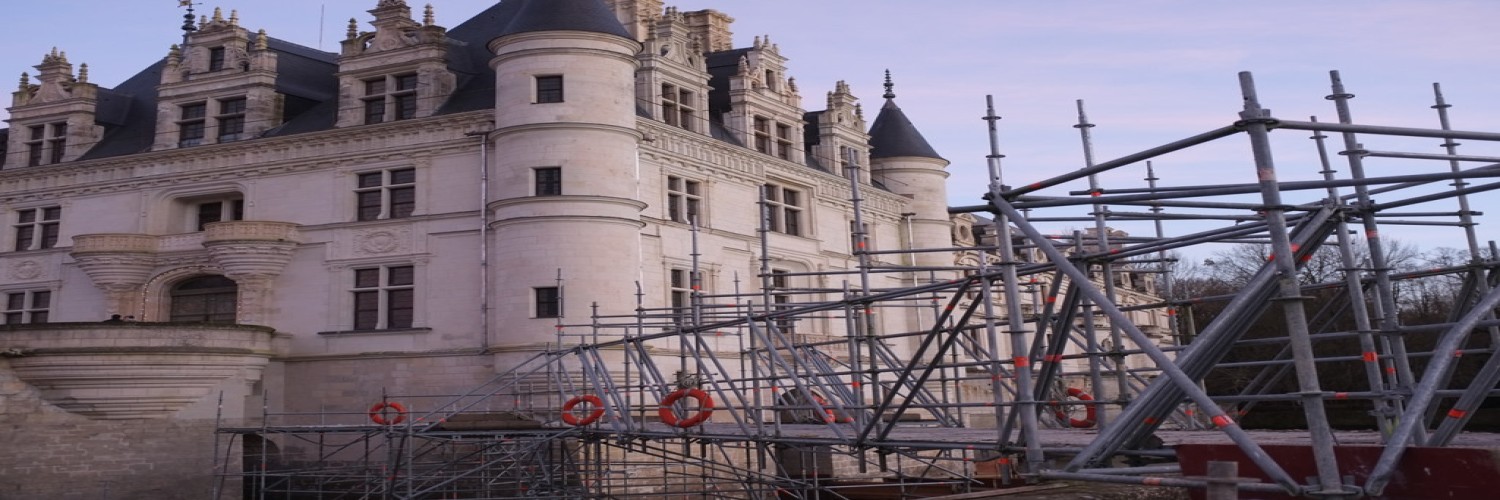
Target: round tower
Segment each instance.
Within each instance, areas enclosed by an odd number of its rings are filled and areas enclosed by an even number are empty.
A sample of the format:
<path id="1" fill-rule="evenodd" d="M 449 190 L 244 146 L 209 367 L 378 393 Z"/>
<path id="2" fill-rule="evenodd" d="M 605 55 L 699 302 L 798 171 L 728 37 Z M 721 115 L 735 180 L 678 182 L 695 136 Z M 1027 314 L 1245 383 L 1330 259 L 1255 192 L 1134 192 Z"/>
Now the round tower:
<path id="1" fill-rule="evenodd" d="M 952 245 L 951 223 L 947 209 L 946 182 L 948 175 L 944 168 L 950 163 L 938 155 L 894 101 L 893 84 L 887 71 L 885 83 L 885 103 L 870 128 L 870 162 L 873 177 L 895 193 L 911 196 L 910 215 L 911 239 L 917 247 L 947 247 Z M 915 264 L 922 266 L 950 266 L 954 264 L 952 254 L 944 252 L 926 252 L 917 254 Z"/>
<path id="2" fill-rule="evenodd" d="M 640 46 L 600 0 L 505 0 L 500 18 L 507 26 L 487 45 L 494 57 L 489 63 L 495 74 L 495 127 L 491 135 L 490 259 L 493 288 L 490 345 L 503 352 L 556 341 L 557 323 L 588 324 L 595 303 L 600 314 L 633 314 L 635 306 L 635 282 L 639 279 L 641 211 L 647 205 L 638 200 L 637 146 L 641 136 L 636 129 L 634 78 Z"/>

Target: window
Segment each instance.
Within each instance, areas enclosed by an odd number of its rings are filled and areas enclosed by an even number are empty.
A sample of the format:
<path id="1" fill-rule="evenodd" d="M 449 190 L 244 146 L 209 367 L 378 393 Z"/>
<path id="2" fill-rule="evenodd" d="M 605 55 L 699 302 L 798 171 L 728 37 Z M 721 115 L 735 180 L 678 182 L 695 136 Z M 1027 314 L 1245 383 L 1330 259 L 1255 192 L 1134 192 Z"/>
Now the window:
<path id="1" fill-rule="evenodd" d="M 537 76 L 535 80 L 536 90 L 536 103 L 557 103 L 564 102 L 563 83 L 563 76 L 559 75 L 550 75 L 546 76 Z"/>
<path id="2" fill-rule="evenodd" d="M 668 218 L 673 221 L 683 223 L 702 223 L 699 217 L 702 198 L 701 191 L 701 182 L 674 176 L 669 176 L 667 186 L 668 195 L 667 206 Z"/>
<path id="3" fill-rule="evenodd" d="M 206 103 L 183 104 L 178 122 L 179 132 L 179 147 L 186 147 L 200 145 L 205 134 L 207 108 Z"/>
<path id="4" fill-rule="evenodd" d="M 27 148 L 27 166 L 34 166 L 42 165 L 44 161 L 49 164 L 62 163 L 66 150 L 66 140 L 68 127 L 66 122 L 53 123 L 28 127 L 28 138 L 24 143 Z"/>
<path id="5" fill-rule="evenodd" d="M 392 93 L 392 99 L 394 99 L 395 119 L 400 120 L 416 118 L 417 109 L 417 75 L 413 74 L 396 76 L 396 92 Z"/>
<path id="6" fill-rule="evenodd" d="M 853 220 L 849 221 L 851 240 L 851 253 L 857 254 L 868 251 L 873 250 L 873 246 L 870 244 L 871 236 L 868 223 L 858 224 Z"/>
<path id="7" fill-rule="evenodd" d="M 226 51 L 224 47 L 214 47 L 209 50 L 209 64 L 208 71 L 220 71 L 225 69 L 225 57 Z"/>
<path id="8" fill-rule="evenodd" d="M 684 269 L 670 269 L 669 274 L 669 297 L 671 309 L 671 318 L 674 325 L 680 326 L 687 323 L 687 319 L 691 316 L 691 298 L 692 284 L 691 271 Z"/>
<path id="9" fill-rule="evenodd" d="M 782 269 L 772 269 L 770 288 L 771 288 L 772 310 L 781 311 L 791 309 L 793 300 L 792 296 L 789 291 L 789 271 Z M 775 322 L 777 329 L 786 334 L 795 334 L 795 320 L 787 316 L 787 318 L 778 318 Z"/>
<path id="10" fill-rule="evenodd" d="M 192 322 L 233 324 L 236 320 L 237 283 L 223 276 L 211 275 L 192 278 L 173 286 L 170 292 L 170 303 L 169 322 Z"/>
<path id="11" fill-rule="evenodd" d="M 14 227 L 15 241 L 14 250 L 19 251 L 42 249 L 47 249 L 55 247 L 59 236 L 61 207 L 46 207 L 29 209 L 18 211 L 17 222 Z"/>
<path id="12" fill-rule="evenodd" d="M 802 236 L 801 227 L 802 223 L 801 218 L 803 209 L 801 191 L 790 188 L 769 183 L 764 186 L 767 209 L 767 227 L 771 231 L 797 236 Z"/>
<path id="13" fill-rule="evenodd" d="M 354 270 L 354 314 L 353 329 L 358 330 L 400 329 L 413 327 L 415 297 L 414 276 L 414 267 L 409 265 L 400 266 L 384 266 L 358 269 Z"/>
<path id="14" fill-rule="evenodd" d="M 51 291 L 41 290 L 35 291 L 23 291 L 7 293 L 5 299 L 4 324 L 11 325 L 48 323 Z"/>
<path id="15" fill-rule="evenodd" d="M 766 118 L 757 116 L 754 120 L 753 140 L 756 150 L 761 153 L 772 154 L 772 148 L 770 140 L 770 120 Z"/>
<path id="16" fill-rule="evenodd" d="M 790 152 L 793 146 L 792 141 L 791 126 L 778 123 L 776 126 L 777 133 L 776 140 L 776 156 L 784 160 L 791 160 Z"/>
<path id="17" fill-rule="evenodd" d="M 365 124 L 372 124 L 385 122 L 389 116 L 392 121 L 415 118 L 417 114 L 417 97 L 418 77 L 415 73 L 402 75 L 384 76 L 364 81 L 365 89 L 363 101 Z"/>
<path id="18" fill-rule="evenodd" d="M 30 126 L 30 140 L 27 141 L 28 151 L 28 155 L 27 166 L 36 166 L 41 165 L 44 157 L 44 149 L 45 145 L 43 141 L 45 134 L 45 125 Z"/>
<path id="19" fill-rule="evenodd" d="M 232 199 L 218 200 L 202 202 L 195 205 L 195 226 L 197 231 L 203 231 L 205 225 L 214 222 L 243 220 L 244 203 L 243 199 Z"/>
<path id="20" fill-rule="evenodd" d="M 357 203 L 357 220 L 362 221 L 410 217 L 415 208 L 415 168 L 402 168 L 362 173 L 358 174 Z"/>
<path id="21" fill-rule="evenodd" d="M 535 318 L 558 318 L 562 317 L 562 299 L 559 287 L 536 287 L 534 290 L 535 314 Z"/>
<path id="22" fill-rule="evenodd" d="M 839 146 L 839 156 L 840 174 L 847 178 L 851 177 L 851 168 L 856 167 L 859 163 L 858 153 L 857 150 L 848 146 Z M 852 180 L 858 181 L 857 178 Z"/>
<path id="23" fill-rule="evenodd" d="M 219 112 L 217 119 L 218 143 L 229 142 L 241 139 L 245 128 L 246 98 L 238 97 L 219 101 Z"/>
<path id="24" fill-rule="evenodd" d="M 554 196 L 562 194 L 562 190 L 561 167 L 542 167 L 534 169 L 534 191 L 536 196 Z"/>
<path id="25" fill-rule="evenodd" d="M 689 130 L 693 129 L 694 116 L 695 110 L 693 106 L 693 96 L 692 92 L 670 84 L 662 84 L 662 120 L 667 124 Z"/>

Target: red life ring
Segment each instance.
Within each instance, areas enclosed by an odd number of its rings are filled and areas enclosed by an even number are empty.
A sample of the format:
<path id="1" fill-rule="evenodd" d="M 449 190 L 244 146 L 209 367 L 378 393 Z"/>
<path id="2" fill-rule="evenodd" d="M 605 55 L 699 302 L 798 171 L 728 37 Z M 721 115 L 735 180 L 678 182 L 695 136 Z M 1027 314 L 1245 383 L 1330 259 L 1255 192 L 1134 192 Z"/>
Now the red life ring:
<path id="1" fill-rule="evenodd" d="M 407 416 L 407 411 L 402 404 L 395 402 L 380 402 L 372 406 L 368 413 L 372 422 L 379 425 L 396 425 L 404 422 Z M 388 421 L 385 416 L 384 410 L 391 409 L 396 412 L 394 418 Z"/>
<path id="2" fill-rule="evenodd" d="M 561 419 L 566 423 L 573 426 L 582 426 L 590 424 L 599 419 L 604 413 L 603 401 L 597 395 L 585 395 L 577 396 L 565 402 L 561 409 L 562 413 Z M 593 406 L 593 410 L 589 413 L 587 417 L 580 419 L 570 411 L 576 406 L 582 402 L 586 402 Z"/>
<path id="3" fill-rule="evenodd" d="M 659 416 L 662 422 L 667 425 L 682 428 L 694 427 L 708 420 L 712 414 L 714 409 L 712 398 L 705 392 L 699 389 L 688 389 L 684 388 L 671 393 L 662 400 L 659 409 Z M 699 402 L 698 413 L 686 419 L 679 421 L 671 405 L 685 397 L 691 397 Z"/>
<path id="4" fill-rule="evenodd" d="M 825 398 L 815 393 L 812 393 L 813 398 L 817 402 L 819 406 L 823 407 L 826 414 L 825 422 L 829 423 L 833 423 L 837 421 L 836 415 L 833 408 Z"/>
<path id="5" fill-rule="evenodd" d="M 1067 422 L 1070 427 L 1077 428 L 1089 428 L 1095 426 L 1096 422 L 1097 410 L 1096 406 L 1092 404 L 1085 404 L 1085 419 L 1079 419 L 1071 418 L 1060 404 L 1054 400 L 1048 404 L 1053 407 L 1054 414 L 1059 421 Z M 1066 394 L 1081 401 L 1093 401 L 1092 396 L 1078 388 L 1071 387 L 1066 390 Z"/>

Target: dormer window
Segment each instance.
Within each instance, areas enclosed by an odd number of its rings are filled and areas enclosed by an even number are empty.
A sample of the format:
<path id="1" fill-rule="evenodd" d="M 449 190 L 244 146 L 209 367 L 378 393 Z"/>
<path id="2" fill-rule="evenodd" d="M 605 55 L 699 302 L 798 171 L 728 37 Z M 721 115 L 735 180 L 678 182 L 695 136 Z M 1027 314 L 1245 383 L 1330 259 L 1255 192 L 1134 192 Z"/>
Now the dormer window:
<path id="1" fill-rule="evenodd" d="M 206 103 L 199 102 L 181 106 L 180 118 L 178 122 L 179 132 L 179 147 L 187 147 L 200 145 L 205 136 L 207 107 Z"/>
<path id="2" fill-rule="evenodd" d="M 365 80 L 365 96 L 363 100 L 365 112 L 364 124 L 371 124 L 415 118 L 417 113 L 417 90 L 418 78 L 416 74 L 405 74 L 403 75 L 387 76 Z"/>
<path id="3" fill-rule="evenodd" d="M 217 117 L 218 135 L 218 143 L 230 142 L 241 139 L 245 128 L 246 98 L 238 97 L 219 101 L 219 113 Z"/>
<path id="4" fill-rule="evenodd" d="M 27 150 L 27 166 L 33 166 L 42 165 L 44 160 L 49 164 L 54 164 L 62 162 L 66 149 L 67 123 L 63 122 L 32 126 L 28 128 L 28 139 L 25 143 Z"/>
<path id="5" fill-rule="evenodd" d="M 689 130 L 693 130 L 693 124 L 696 111 L 693 106 L 693 93 L 671 84 L 663 84 L 661 88 L 661 103 L 662 111 L 661 118 L 667 124 Z"/>
<path id="6" fill-rule="evenodd" d="M 208 71 L 213 72 L 225 69 L 225 56 L 226 52 L 224 47 L 215 47 L 210 49 L 209 50 L 209 64 Z"/>
<path id="7" fill-rule="evenodd" d="M 28 151 L 28 155 L 27 166 L 36 166 L 40 165 L 44 156 L 44 149 L 45 145 L 43 141 L 45 134 L 45 125 L 39 125 L 30 127 L 30 139 L 27 143 Z"/>
<path id="8" fill-rule="evenodd" d="M 767 154 L 772 154 L 772 149 L 770 139 L 770 120 L 764 117 L 754 117 L 754 141 L 755 149 L 759 152 Z"/>

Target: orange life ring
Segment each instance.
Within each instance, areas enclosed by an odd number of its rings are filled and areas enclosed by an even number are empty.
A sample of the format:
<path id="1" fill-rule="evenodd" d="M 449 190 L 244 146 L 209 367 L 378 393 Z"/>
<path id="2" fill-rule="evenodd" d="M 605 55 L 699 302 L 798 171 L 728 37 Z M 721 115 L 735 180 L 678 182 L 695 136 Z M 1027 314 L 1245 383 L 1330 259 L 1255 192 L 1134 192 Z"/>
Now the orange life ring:
<path id="1" fill-rule="evenodd" d="M 684 388 L 676 391 L 666 396 L 661 402 L 659 409 L 659 417 L 664 424 L 681 428 L 687 428 L 696 426 L 708 420 L 712 414 L 714 409 L 712 398 L 705 392 L 699 389 L 688 389 Z M 684 397 L 691 397 L 699 402 L 698 413 L 686 419 L 680 421 L 673 410 L 672 405 Z"/>
<path id="2" fill-rule="evenodd" d="M 380 402 L 372 406 L 368 413 L 372 422 L 379 425 L 396 425 L 404 422 L 407 416 L 407 411 L 402 404 L 395 402 Z M 391 409 L 396 412 L 394 418 L 388 421 L 385 416 L 384 410 Z"/>
<path id="3" fill-rule="evenodd" d="M 836 415 L 834 409 L 826 399 L 820 395 L 812 393 L 813 398 L 817 402 L 819 406 L 823 407 L 826 414 L 825 422 L 829 423 L 833 423 L 837 421 Z"/>
<path id="4" fill-rule="evenodd" d="M 1049 403 L 1053 408 L 1054 414 L 1059 421 L 1067 422 L 1070 427 L 1077 428 L 1089 428 L 1095 426 L 1096 422 L 1097 410 L 1096 406 L 1092 404 L 1085 404 L 1085 419 L 1079 419 L 1071 418 L 1060 404 L 1055 400 Z M 1071 387 L 1066 390 L 1066 394 L 1081 401 L 1093 401 L 1092 396 L 1078 388 Z"/>
<path id="5" fill-rule="evenodd" d="M 597 396 L 589 394 L 577 396 L 565 402 L 561 409 L 562 413 L 561 419 L 566 423 L 573 426 L 582 426 L 590 424 L 598 420 L 604 413 L 603 401 Z M 580 419 L 570 411 L 577 405 L 586 402 L 593 406 L 593 409 L 586 418 Z"/>

